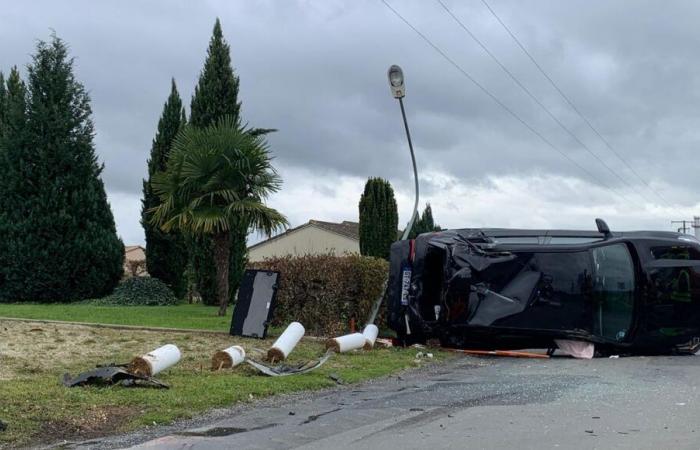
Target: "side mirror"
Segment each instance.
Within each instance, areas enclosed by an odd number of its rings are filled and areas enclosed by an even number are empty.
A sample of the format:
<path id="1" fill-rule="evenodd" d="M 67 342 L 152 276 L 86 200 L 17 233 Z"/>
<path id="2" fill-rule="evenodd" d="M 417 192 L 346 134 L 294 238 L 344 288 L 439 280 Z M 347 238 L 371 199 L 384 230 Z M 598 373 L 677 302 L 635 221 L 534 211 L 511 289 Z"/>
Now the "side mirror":
<path id="1" fill-rule="evenodd" d="M 609 227 L 606 222 L 602 219 L 600 218 L 596 218 L 595 220 L 598 232 L 602 233 L 603 234 L 605 239 L 611 238 L 612 234 Z"/>

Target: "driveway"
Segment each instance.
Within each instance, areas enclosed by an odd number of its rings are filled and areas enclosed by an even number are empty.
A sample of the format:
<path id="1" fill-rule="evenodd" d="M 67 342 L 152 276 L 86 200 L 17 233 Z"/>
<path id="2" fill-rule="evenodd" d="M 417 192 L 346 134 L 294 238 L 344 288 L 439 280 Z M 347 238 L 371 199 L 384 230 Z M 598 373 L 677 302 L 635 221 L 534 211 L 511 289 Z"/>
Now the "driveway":
<path id="1" fill-rule="evenodd" d="M 222 449 L 226 448 L 265 449 L 316 449 L 339 448 L 365 449 L 486 448 L 695 448 L 700 448 L 700 356 L 579 360 L 560 357 L 547 360 L 529 359 L 462 357 L 434 368 L 338 391 L 268 401 L 257 406 L 223 412 L 200 423 L 170 427 L 166 435 L 152 439 L 140 433 L 88 444 L 83 447 L 130 447 L 136 449 Z"/>

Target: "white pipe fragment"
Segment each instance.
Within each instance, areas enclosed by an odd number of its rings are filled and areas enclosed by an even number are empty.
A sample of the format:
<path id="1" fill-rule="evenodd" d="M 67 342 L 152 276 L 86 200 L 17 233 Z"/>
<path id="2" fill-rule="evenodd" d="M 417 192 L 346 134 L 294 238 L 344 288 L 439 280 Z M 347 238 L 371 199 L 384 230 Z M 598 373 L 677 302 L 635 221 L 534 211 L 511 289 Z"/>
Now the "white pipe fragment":
<path id="1" fill-rule="evenodd" d="M 268 350 L 267 355 L 268 360 L 273 361 L 280 361 L 286 359 L 298 343 L 303 336 L 305 332 L 303 325 L 298 322 L 291 322 L 285 330 L 273 344 L 271 348 Z"/>
<path id="2" fill-rule="evenodd" d="M 353 350 L 363 348 L 366 342 L 365 336 L 361 333 L 354 333 L 330 339 L 326 341 L 326 349 L 341 353 Z"/>
<path id="3" fill-rule="evenodd" d="M 223 368 L 231 368 L 236 366 L 245 360 L 245 351 L 241 346 L 235 345 L 215 353 L 212 358 L 212 370 L 219 370 Z"/>
<path id="4" fill-rule="evenodd" d="M 177 346 L 171 344 L 167 344 L 144 355 L 133 359 L 129 366 L 129 371 L 137 375 L 150 376 L 154 376 L 162 371 L 171 367 L 178 363 L 181 358 L 181 353 Z"/>
<path id="5" fill-rule="evenodd" d="M 373 324 L 368 324 L 364 329 L 362 333 L 365 338 L 365 343 L 363 347 L 366 350 L 371 350 L 375 343 L 379 331 L 377 326 Z"/>

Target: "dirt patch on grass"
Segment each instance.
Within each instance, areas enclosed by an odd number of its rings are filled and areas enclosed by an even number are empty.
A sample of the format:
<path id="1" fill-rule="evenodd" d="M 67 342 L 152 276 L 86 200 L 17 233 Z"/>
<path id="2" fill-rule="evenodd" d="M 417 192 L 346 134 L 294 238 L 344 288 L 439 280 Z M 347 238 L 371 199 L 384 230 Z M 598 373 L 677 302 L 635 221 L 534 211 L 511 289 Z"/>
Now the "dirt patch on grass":
<path id="1" fill-rule="evenodd" d="M 36 436 L 37 440 L 42 440 L 46 442 L 52 442 L 64 440 L 90 439 L 114 433 L 118 431 L 137 413 L 137 409 L 121 406 L 102 406 L 89 408 L 83 415 L 79 416 L 49 421 L 43 423 L 40 431 Z"/>

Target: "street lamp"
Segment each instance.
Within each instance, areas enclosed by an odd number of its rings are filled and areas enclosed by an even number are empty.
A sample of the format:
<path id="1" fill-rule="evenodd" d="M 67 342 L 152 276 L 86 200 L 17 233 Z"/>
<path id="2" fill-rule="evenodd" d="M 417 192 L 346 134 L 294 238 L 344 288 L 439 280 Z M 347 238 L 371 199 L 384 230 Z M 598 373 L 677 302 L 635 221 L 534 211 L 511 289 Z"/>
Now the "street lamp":
<path id="1" fill-rule="evenodd" d="M 402 100 L 405 95 L 405 89 L 403 73 L 401 68 L 397 65 L 392 65 L 388 71 L 388 76 L 391 92 L 394 98 L 399 100 L 400 107 L 407 137 L 414 172 L 415 192 L 415 199 L 413 211 L 411 218 L 405 230 L 401 239 L 405 241 L 408 237 L 416 219 L 419 199 L 419 187 L 415 157 L 408 125 Z"/>

